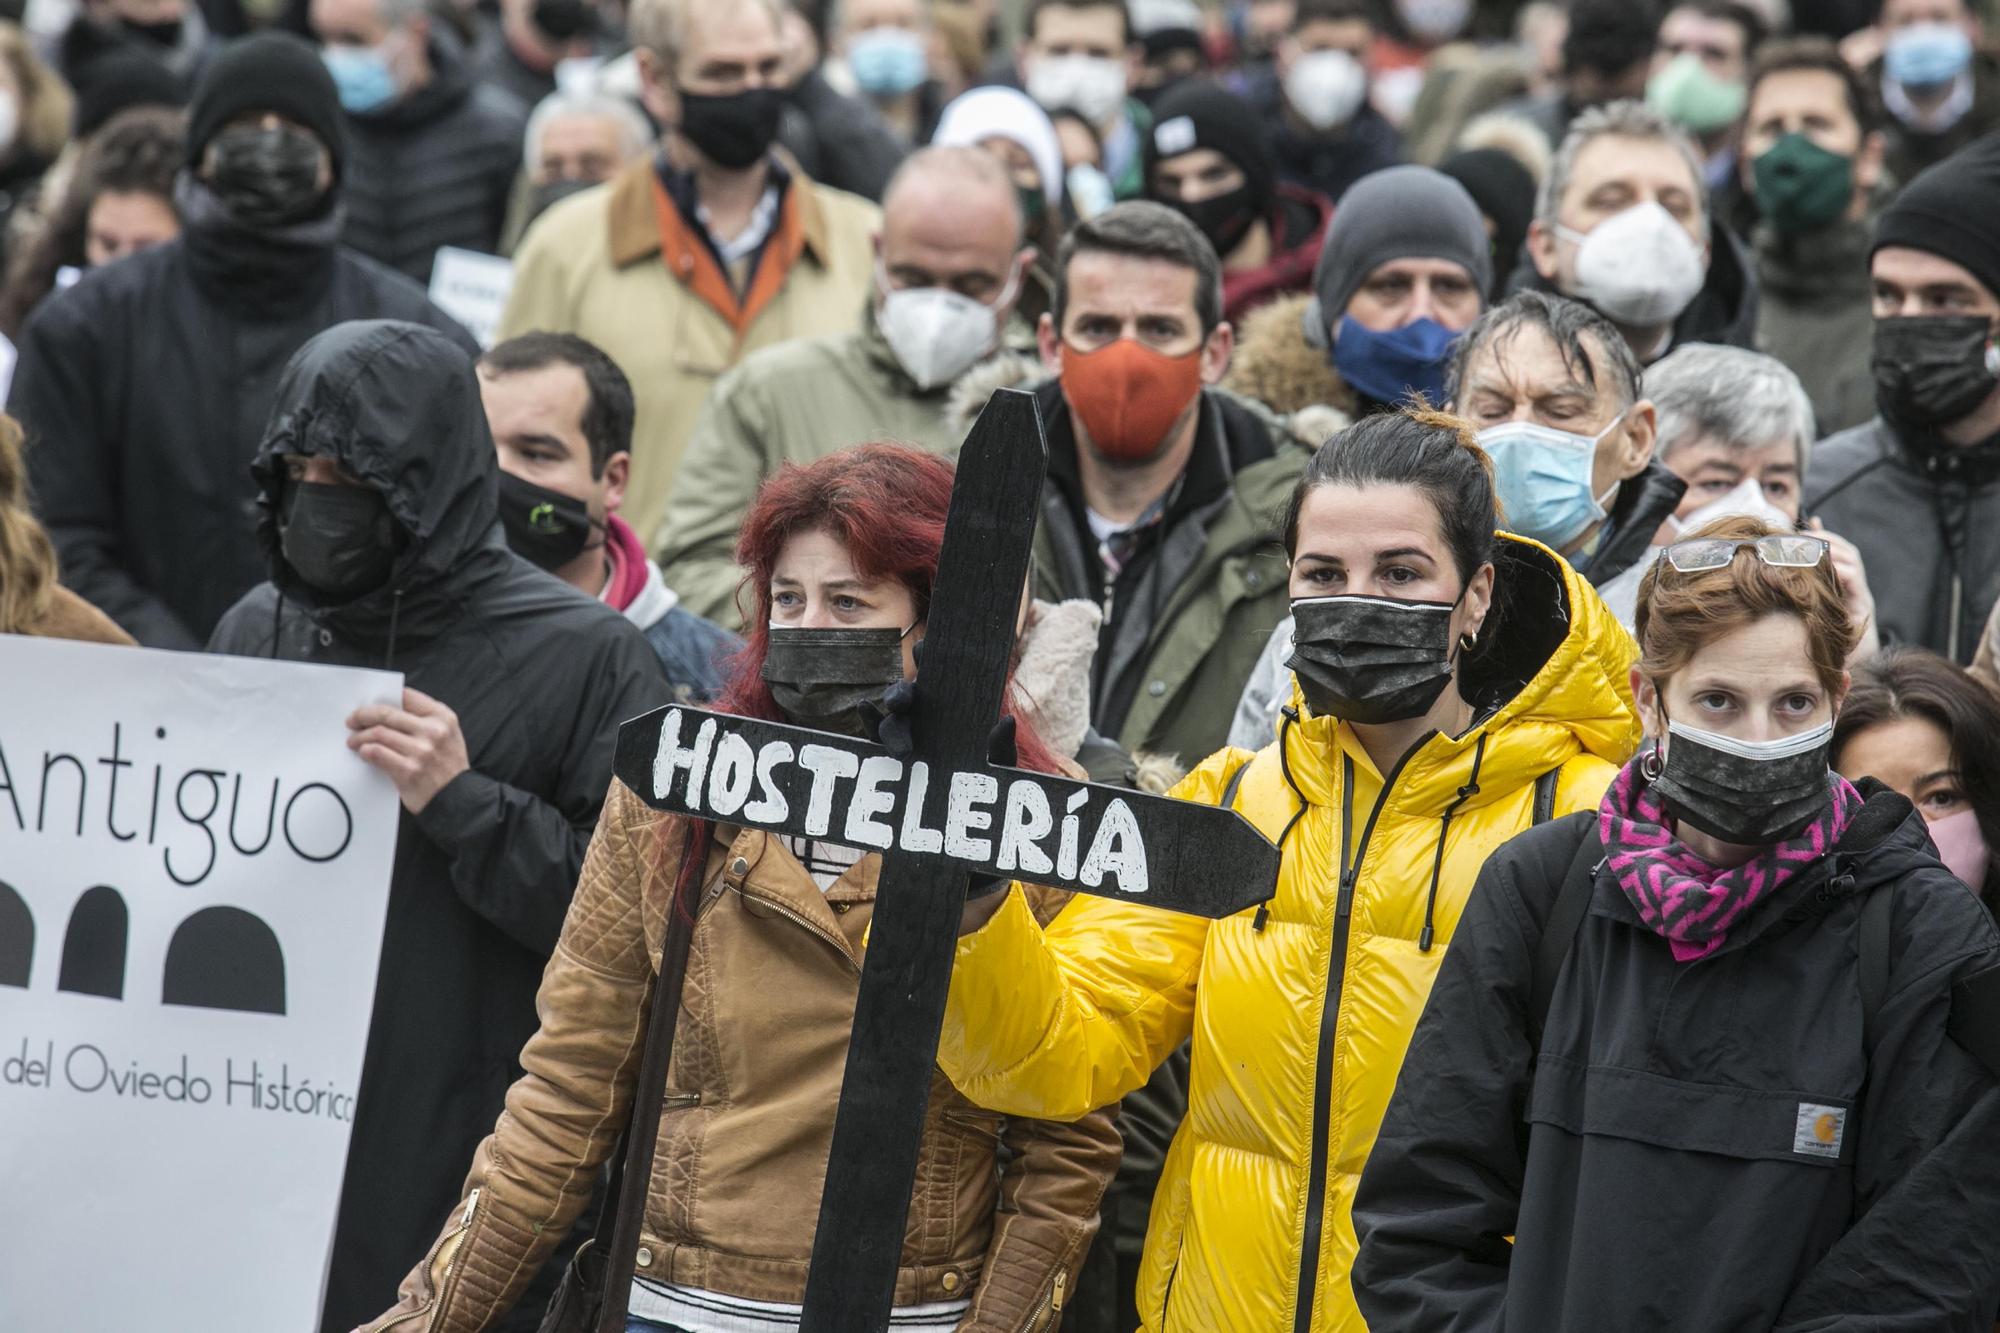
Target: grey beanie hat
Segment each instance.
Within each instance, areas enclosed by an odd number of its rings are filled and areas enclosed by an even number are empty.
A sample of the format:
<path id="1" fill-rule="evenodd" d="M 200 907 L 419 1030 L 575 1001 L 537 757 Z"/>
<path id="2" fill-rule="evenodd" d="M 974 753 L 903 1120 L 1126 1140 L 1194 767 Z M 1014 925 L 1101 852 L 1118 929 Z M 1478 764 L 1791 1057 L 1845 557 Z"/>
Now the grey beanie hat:
<path id="1" fill-rule="evenodd" d="M 1328 346 L 1328 324 L 1339 321 L 1356 289 L 1376 267 L 1392 260 L 1415 257 L 1440 259 L 1460 263 L 1470 275 L 1483 305 L 1491 288 L 1491 246 L 1480 209 L 1461 183 L 1430 167 L 1403 165 L 1377 171 L 1361 178 L 1340 198 L 1312 275 L 1314 298 L 1305 316 L 1307 340 L 1316 346 Z"/>

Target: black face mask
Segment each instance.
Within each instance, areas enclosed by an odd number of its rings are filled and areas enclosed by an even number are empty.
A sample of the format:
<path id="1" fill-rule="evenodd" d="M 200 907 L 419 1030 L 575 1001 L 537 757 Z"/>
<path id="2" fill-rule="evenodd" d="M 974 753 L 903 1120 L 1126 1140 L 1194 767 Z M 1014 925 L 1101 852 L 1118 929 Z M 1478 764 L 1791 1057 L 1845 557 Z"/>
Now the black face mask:
<path id="1" fill-rule="evenodd" d="M 398 550 L 398 527 L 381 495 L 367 487 L 288 481 L 285 486 L 279 522 L 280 550 L 289 565 L 305 583 L 335 602 L 348 602 L 388 584 Z"/>
<path id="2" fill-rule="evenodd" d="M 761 674 L 780 710 L 796 725 L 871 740 L 870 718 L 863 705 L 878 703 L 890 685 L 904 679 L 902 643 L 907 632 L 891 628 L 817 629 L 773 627 Z"/>
<path id="3" fill-rule="evenodd" d="M 214 165 L 208 177 L 209 186 L 237 220 L 249 226 L 277 226 L 299 220 L 314 211 L 324 197 L 319 182 L 322 146 L 307 132 L 288 126 L 262 127 L 242 126 L 224 130 L 213 139 Z"/>
<path id="4" fill-rule="evenodd" d="M 587 0 L 535 0 L 531 12 L 531 21 L 536 28 L 557 42 L 566 42 L 586 32 L 593 25 L 594 13 Z"/>
<path id="5" fill-rule="evenodd" d="M 501 471 L 499 475 L 500 516 L 507 540 L 513 552 L 552 573 L 573 561 L 590 547 L 592 532 L 604 526 L 591 517 L 586 502 Z"/>
<path id="6" fill-rule="evenodd" d="M 600 182 L 580 179 L 560 179 L 533 187 L 531 192 L 528 217 L 531 221 L 561 200 L 588 189 Z"/>
<path id="7" fill-rule="evenodd" d="M 1871 365 L 1879 411 L 1890 420 L 1921 427 L 1935 427 L 1959 420 L 1974 412 L 1993 390 L 2000 370 L 2000 353 L 1994 352 L 1991 321 L 1984 315 L 1899 317 L 1877 320 L 1874 326 Z"/>
<path id="8" fill-rule="evenodd" d="M 1656 749 L 1648 758 L 1649 782 L 1677 820 L 1723 841 L 1742 846 L 1768 846 L 1793 837 L 1822 813 L 1832 798 L 1828 777 L 1832 735 L 1831 724 L 1780 742 L 1750 743 L 1736 741 L 1669 722 L 1670 741 L 1662 762 Z"/>
<path id="9" fill-rule="evenodd" d="M 765 86 L 719 97 L 681 92 L 681 132 L 706 158 L 727 169 L 742 170 L 762 158 L 776 138 L 782 110 L 783 90 Z"/>
<path id="10" fill-rule="evenodd" d="M 1375 725 L 1414 719 L 1428 712 L 1453 678 L 1450 618 L 1456 604 L 1406 601 L 1370 596 L 1349 595 L 1294 600 L 1294 652 L 1288 663 L 1314 716 L 1334 716 L 1354 724 Z"/>
<path id="11" fill-rule="evenodd" d="M 1174 202 L 1171 206 L 1189 219 L 1211 242 L 1219 257 L 1226 259 L 1238 246 L 1259 218 L 1248 184 L 1233 191 L 1192 203 Z"/>
<path id="12" fill-rule="evenodd" d="M 120 18 L 119 26 L 127 33 L 157 47 L 171 49 L 178 45 L 183 35 L 184 21 L 179 19 L 148 23 L 143 23 Z"/>

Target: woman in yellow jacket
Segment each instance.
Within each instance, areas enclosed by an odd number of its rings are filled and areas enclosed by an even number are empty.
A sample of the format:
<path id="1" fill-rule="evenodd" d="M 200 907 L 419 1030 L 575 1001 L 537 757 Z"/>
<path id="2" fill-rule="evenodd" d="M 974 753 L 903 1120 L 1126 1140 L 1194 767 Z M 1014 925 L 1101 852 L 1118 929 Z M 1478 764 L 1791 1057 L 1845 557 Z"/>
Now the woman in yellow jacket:
<path id="1" fill-rule="evenodd" d="M 1586 583 L 1541 545 L 1497 533 L 1491 466 L 1464 423 L 1424 411 L 1369 417 L 1324 445 L 1297 487 L 1285 525 L 1297 632 L 1295 696 L 1275 742 L 1256 754 L 1226 749 L 1198 767 L 1174 794 L 1234 807 L 1282 846 L 1276 895 L 1260 909 L 1214 923 L 1105 899 L 1076 899 L 1043 929 L 1016 889 L 972 901 L 957 956 L 939 1064 L 972 1100 L 1010 1113 L 1063 1119 L 1119 1099 L 1192 1035 L 1190 1109 L 1171 1149 L 1151 1213 L 1137 1303 L 1147 1333 L 1363 1331 L 1347 1275 L 1356 1248 L 1349 1207 L 1410 1037 L 1482 861 L 1537 818 L 1594 807 L 1641 734 L 1628 689 L 1634 646 Z"/>

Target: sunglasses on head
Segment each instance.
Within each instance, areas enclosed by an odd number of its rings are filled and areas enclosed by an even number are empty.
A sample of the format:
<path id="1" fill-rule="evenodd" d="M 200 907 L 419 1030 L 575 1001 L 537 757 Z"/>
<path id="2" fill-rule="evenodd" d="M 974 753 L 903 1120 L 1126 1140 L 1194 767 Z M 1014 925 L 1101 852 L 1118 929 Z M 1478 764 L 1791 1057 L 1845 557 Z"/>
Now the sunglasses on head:
<path id="1" fill-rule="evenodd" d="M 1676 572 L 1687 574 L 1711 571 L 1729 566 L 1738 551 L 1746 547 L 1753 548 L 1764 565 L 1782 568 L 1813 568 L 1828 556 L 1830 545 L 1824 538 L 1794 534 L 1773 534 L 1751 539 L 1703 538 L 1673 543 L 1661 549 L 1660 559 Z"/>

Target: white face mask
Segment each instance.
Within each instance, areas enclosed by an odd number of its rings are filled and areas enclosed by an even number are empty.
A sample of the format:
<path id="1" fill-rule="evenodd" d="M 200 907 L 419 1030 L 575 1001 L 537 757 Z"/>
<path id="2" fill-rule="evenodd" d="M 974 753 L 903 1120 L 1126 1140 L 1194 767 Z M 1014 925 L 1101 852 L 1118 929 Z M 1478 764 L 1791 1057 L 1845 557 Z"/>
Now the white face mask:
<path id="1" fill-rule="evenodd" d="M 1342 50 L 1324 50 L 1301 55 L 1293 63 L 1283 82 L 1286 99 L 1302 119 L 1316 130 L 1326 131 L 1347 123 L 1360 107 L 1367 90 L 1367 73 L 1352 55 Z"/>
<path id="2" fill-rule="evenodd" d="M 1658 203 L 1649 201 L 1627 209 L 1602 222 L 1585 236 L 1560 226 L 1557 234 L 1579 245 L 1575 270 L 1579 295 L 1612 321 L 1641 328 L 1672 323 L 1687 307 L 1705 284 L 1706 259 L 1681 224 Z"/>
<path id="3" fill-rule="evenodd" d="M 1730 491 L 1706 503 L 1683 519 L 1670 517 L 1669 522 L 1678 536 L 1696 531 L 1708 523 L 1724 518 L 1742 516 L 1757 518 L 1780 531 L 1789 532 L 1796 528 L 1795 520 L 1768 500 L 1758 478 L 1747 478 Z"/>
<path id="4" fill-rule="evenodd" d="M 1013 276 L 991 306 L 943 287 L 890 290 L 878 267 L 877 284 L 883 300 L 876 320 L 898 361 L 921 389 L 928 390 L 956 379 L 991 350 L 998 340 L 999 322 L 997 311 L 1010 305 L 1018 284 Z"/>
<path id="5" fill-rule="evenodd" d="M 1033 57 L 1027 72 L 1026 89 L 1028 95 L 1048 112 L 1073 108 L 1095 127 L 1105 124 L 1117 111 L 1127 94 L 1126 67 L 1116 59 L 1075 54 Z"/>

